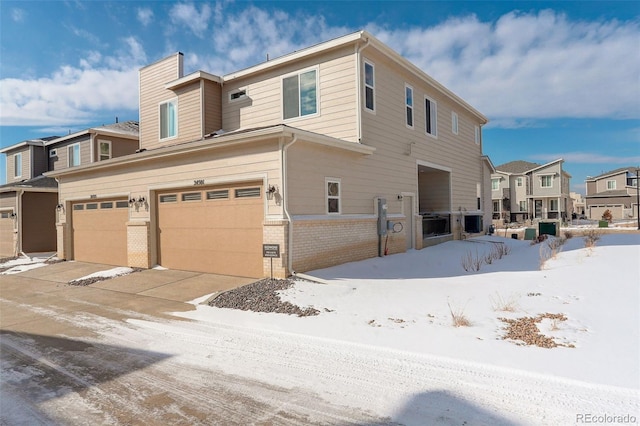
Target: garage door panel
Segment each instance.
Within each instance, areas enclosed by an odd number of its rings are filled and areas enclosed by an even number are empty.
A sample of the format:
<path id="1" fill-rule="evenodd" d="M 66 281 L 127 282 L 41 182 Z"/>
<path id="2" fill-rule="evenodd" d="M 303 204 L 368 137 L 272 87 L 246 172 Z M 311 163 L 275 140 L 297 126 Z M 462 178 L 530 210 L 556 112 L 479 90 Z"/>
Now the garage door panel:
<path id="1" fill-rule="evenodd" d="M 202 189 L 199 197 L 193 189 L 178 190 L 171 192 L 158 193 L 158 221 L 159 261 L 161 265 L 169 268 L 254 277 L 262 277 L 262 231 L 264 212 L 263 208 L 262 187 L 256 184 L 250 198 L 234 198 L 236 188 L 232 187 L 223 190 L 207 188 Z M 216 195 L 222 194 L 230 198 L 207 199 L 207 192 L 216 191 Z M 194 199 L 200 197 L 200 201 L 182 201 L 186 198 Z M 163 203 L 163 199 L 176 201 Z"/>
<path id="2" fill-rule="evenodd" d="M 100 203 L 93 202 L 89 203 L 76 203 L 72 209 L 73 243 L 74 260 L 96 263 L 101 263 L 122 266 L 128 264 L 126 223 L 128 219 L 128 208 L 123 207 L 117 208 L 108 208 L 86 209 L 87 204 L 95 205 Z M 82 206 L 82 210 L 76 209 L 76 205 Z M 114 200 L 112 206 L 116 205 Z"/>

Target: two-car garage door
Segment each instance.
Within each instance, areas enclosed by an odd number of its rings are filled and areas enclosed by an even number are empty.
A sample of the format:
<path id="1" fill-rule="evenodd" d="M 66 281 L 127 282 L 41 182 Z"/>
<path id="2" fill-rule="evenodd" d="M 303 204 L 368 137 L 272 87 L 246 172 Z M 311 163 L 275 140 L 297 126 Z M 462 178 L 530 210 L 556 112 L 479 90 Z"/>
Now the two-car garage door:
<path id="1" fill-rule="evenodd" d="M 251 277 L 263 277 L 262 252 L 264 210 L 261 183 L 251 184 L 201 188 L 197 187 L 184 189 L 157 192 L 158 253 L 158 263 L 166 268 Z"/>

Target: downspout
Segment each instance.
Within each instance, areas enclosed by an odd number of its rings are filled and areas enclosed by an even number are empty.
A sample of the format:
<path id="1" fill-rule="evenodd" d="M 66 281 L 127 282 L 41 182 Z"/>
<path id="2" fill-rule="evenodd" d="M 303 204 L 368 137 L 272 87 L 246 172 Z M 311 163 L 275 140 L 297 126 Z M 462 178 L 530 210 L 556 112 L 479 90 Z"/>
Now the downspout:
<path id="1" fill-rule="evenodd" d="M 286 154 L 289 147 L 298 141 L 298 136 L 294 135 L 293 139 L 283 147 L 281 152 L 282 160 L 282 178 L 283 200 L 283 210 L 288 222 L 287 262 L 287 269 L 291 275 L 296 275 L 296 274 L 292 267 L 293 253 L 293 223 L 292 218 L 288 210 L 288 201 L 287 178 L 287 158 Z"/>
<path id="2" fill-rule="evenodd" d="M 356 55 L 356 87 L 357 91 L 356 102 L 356 108 L 357 130 L 357 139 L 358 143 L 361 143 L 362 136 L 361 103 L 362 94 L 361 89 L 361 62 L 360 57 L 361 51 L 365 48 L 370 44 L 370 40 L 367 37 L 365 44 L 361 46 L 356 45 L 355 51 Z"/>
<path id="3" fill-rule="evenodd" d="M 18 255 L 22 255 L 28 258 L 28 257 L 23 251 L 22 240 L 22 236 L 23 220 L 22 222 L 23 211 L 22 204 L 23 206 L 22 198 L 25 190 L 19 190 L 17 194 L 17 207 L 16 205 L 17 215 L 16 219 L 17 221 L 17 231 L 16 252 Z"/>

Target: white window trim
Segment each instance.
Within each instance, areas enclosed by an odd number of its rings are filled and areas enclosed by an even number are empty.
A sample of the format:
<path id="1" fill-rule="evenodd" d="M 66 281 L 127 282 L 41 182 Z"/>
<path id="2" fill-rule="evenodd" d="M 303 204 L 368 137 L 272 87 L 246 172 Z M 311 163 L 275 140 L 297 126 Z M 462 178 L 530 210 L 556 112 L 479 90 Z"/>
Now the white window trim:
<path id="1" fill-rule="evenodd" d="M 553 188 L 554 186 L 555 175 L 551 174 L 547 174 L 543 175 L 540 175 L 540 187 L 543 188 Z M 544 179 L 544 177 L 550 177 L 551 179 L 550 184 L 549 186 L 545 186 L 543 185 Z"/>
<path id="2" fill-rule="evenodd" d="M 75 143 L 67 146 L 67 161 L 68 167 L 76 167 L 81 165 L 81 148 L 80 143 Z M 69 155 L 70 152 L 73 146 L 74 147 L 78 145 L 78 164 L 74 166 L 71 162 L 71 155 Z"/>
<path id="3" fill-rule="evenodd" d="M 480 126 L 476 126 L 478 125 L 474 126 L 474 133 L 475 143 L 479 145 L 480 143 L 481 137 Z"/>
<path id="4" fill-rule="evenodd" d="M 98 140 L 98 161 L 103 161 L 113 158 L 112 155 L 112 142 L 108 140 Z M 103 143 L 107 143 L 109 146 L 109 156 L 106 160 L 101 159 L 101 155 L 100 145 Z"/>
<path id="5" fill-rule="evenodd" d="M 424 95 L 424 100 L 423 104 L 425 105 L 425 134 L 430 137 L 437 139 L 438 136 L 437 121 L 438 114 L 437 109 L 437 103 L 434 99 Z M 431 123 L 432 127 L 432 133 L 427 131 L 427 120 L 426 101 L 429 100 L 434 110 L 434 114 L 435 120 Z"/>
<path id="6" fill-rule="evenodd" d="M 404 93 L 405 103 L 405 122 L 406 126 L 410 129 L 414 129 L 415 125 L 415 102 L 414 91 L 413 87 L 405 83 L 405 89 Z M 406 96 L 407 94 L 407 90 L 411 90 L 411 100 L 412 104 L 410 106 L 407 102 Z M 410 108 L 411 114 L 412 124 L 407 123 L 407 108 Z M 375 101 L 374 104 L 375 107 Z M 374 97 L 375 99 L 375 94 Z"/>
<path id="7" fill-rule="evenodd" d="M 364 110 L 375 115 L 376 111 L 376 105 L 377 103 L 375 86 L 376 84 L 376 72 L 374 63 L 366 59 L 365 58 L 363 69 L 363 86 L 364 90 L 362 94 L 363 98 L 363 104 Z M 366 104 L 366 88 L 371 88 L 373 93 L 373 109 L 368 108 Z M 373 70 L 373 85 L 371 86 L 367 84 L 366 79 L 366 67 L 367 65 L 371 66 Z"/>
<path id="8" fill-rule="evenodd" d="M 452 111 L 452 133 L 456 135 L 458 135 L 459 131 L 459 118 L 457 113 Z"/>
<path id="9" fill-rule="evenodd" d="M 49 156 L 50 158 L 57 157 L 57 149 L 51 149 L 49 152 Z"/>
<path id="10" fill-rule="evenodd" d="M 239 102 L 247 98 L 248 97 L 247 88 L 239 88 L 229 92 L 228 99 L 229 99 L 229 103 Z M 242 93 L 241 95 L 236 98 L 231 98 L 235 94 L 240 94 L 238 93 Z"/>
<path id="11" fill-rule="evenodd" d="M 615 190 L 617 185 L 616 182 L 616 180 L 607 180 L 606 182 L 606 186 L 607 190 Z M 610 188 L 610 183 L 614 184 L 613 185 L 612 184 Z"/>
<path id="12" fill-rule="evenodd" d="M 158 103 L 158 139 L 161 141 L 165 141 L 177 138 L 179 133 L 179 119 L 178 108 L 179 106 L 178 101 L 178 97 L 162 101 Z M 161 109 L 162 105 L 170 103 L 174 103 L 175 105 L 176 116 L 175 117 L 175 136 L 170 136 L 163 138 L 161 137 L 162 133 L 162 128 Z"/>
<path id="13" fill-rule="evenodd" d="M 325 198 L 325 210 L 326 214 L 331 215 L 338 215 L 342 214 L 342 202 L 341 198 L 342 192 L 342 186 L 340 178 L 326 177 L 324 186 Z M 327 192 L 328 184 L 330 183 L 338 183 L 338 196 L 329 196 Z M 338 212 L 329 212 L 329 199 L 338 199 Z"/>
<path id="14" fill-rule="evenodd" d="M 23 173 L 22 154 L 21 152 L 19 153 L 14 154 L 14 178 L 17 179 L 21 178 Z M 19 163 L 20 173 L 21 174 L 17 174 L 17 167 L 16 167 Z"/>
<path id="15" fill-rule="evenodd" d="M 491 187 L 492 191 L 496 191 L 500 189 L 500 178 L 492 178 L 491 181 Z M 496 188 L 494 188 L 494 182 L 497 183 Z"/>
<path id="16" fill-rule="evenodd" d="M 516 186 L 518 187 L 522 187 L 523 185 L 523 178 L 521 177 L 516 177 Z"/>
<path id="17" fill-rule="evenodd" d="M 319 81 L 320 75 L 318 66 L 308 67 L 282 76 L 280 83 L 280 106 L 281 110 L 280 115 L 283 121 L 288 122 L 320 116 L 320 86 Z M 302 115 L 285 119 L 284 116 L 284 80 L 289 77 L 296 75 L 300 76 L 300 75 L 313 70 L 315 70 L 316 80 L 316 112 L 312 114 Z M 298 77 L 298 99 L 300 102 L 300 81 Z M 300 115 L 300 110 L 298 112 Z"/>

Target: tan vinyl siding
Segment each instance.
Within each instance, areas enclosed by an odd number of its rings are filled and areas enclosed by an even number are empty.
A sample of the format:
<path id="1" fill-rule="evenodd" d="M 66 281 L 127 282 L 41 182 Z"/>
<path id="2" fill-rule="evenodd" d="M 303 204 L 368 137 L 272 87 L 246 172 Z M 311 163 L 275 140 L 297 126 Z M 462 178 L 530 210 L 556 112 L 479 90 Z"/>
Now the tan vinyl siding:
<path id="1" fill-rule="evenodd" d="M 609 190 L 607 182 L 610 181 L 616 181 L 616 186 L 615 190 L 622 190 L 626 189 L 626 172 L 623 173 L 619 174 L 601 178 L 596 181 L 596 189 L 592 192 L 603 192 Z"/>
<path id="2" fill-rule="evenodd" d="M 126 139 L 120 138 L 111 137 L 107 140 L 111 140 L 112 159 L 118 157 L 135 153 L 139 146 L 139 144 L 137 140 Z M 96 155 L 96 161 L 99 157 L 99 145 L 96 141 L 96 147 L 95 151 Z M 102 141 L 102 136 L 96 136 L 95 140 L 101 139 Z"/>
<path id="3" fill-rule="evenodd" d="M 91 140 L 89 135 L 85 135 L 80 138 L 70 140 L 50 148 L 50 149 L 55 148 L 58 156 L 53 157 L 49 157 L 49 170 L 61 170 L 69 168 L 69 159 L 68 150 L 70 145 L 79 144 L 80 146 L 80 165 L 83 165 L 91 163 Z"/>
<path id="4" fill-rule="evenodd" d="M 462 109 L 440 93 L 371 48 L 363 50 L 363 58 L 375 65 L 375 86 L 376 108 L 375 114 L 362 111 L 363 129 L 362 143 L 375 147 L 377 150 L 371 161 L 371 169 L 376 171 L 381 193 L 392 193 L 398 189 L 391 183 L 403 179 L 406 186 L 409 179 L 415 180 L 415 173 L 410 171 L 417 160 L 428 162 L 452 170 L 452 210 L 465 209 L 469 211 L 477 210 L 476 184 L 482 177 L 481 146 L 475 143 L 474 127 L 481 124 L 472 114 Z M 437 102 L 437 138 L 426 135 L 424 96 Z M 407 128 L 405 122 L 406 118 L 404 92 L 405 84 L 411 85 L 414 90 L 414 129 Z M 459 132 L 455 136 L 451 130 L 451 110 L 457 111 L 459 122 Z"/>
<path id="5" fill-rule="evenodd" d="M 355 60 L 353 47 L 326 53 L 323 58 L 311 58 L 292 65 L 242 79 L 232 80 L 223 87 L 222 101 L 223 105 L 223 128 L 228 131 L 244 128 L 251 128 L 283 123 L 299 128 L 354 142 L 357 140 L 355 77 Z M 318 66 L 318 73 L 318 114 L 306 117 L 300 117 L 284 121 L 282 115 L 282 77 Z M 247 90 L 247 99 L 229 101 L 229 93 L 242 88 Z"/>
<path id="6" fill-rule="evenodd" d="M 10 209 L 15 212 L 17 208 L 16 192 L 12 191 L 13 192 L 6 192 L 0 193 L 0 209 L 5 210 Z"/>
<path id="7" fill-rule="evenodd" d="M 562 190 L 561 167 L 561 163 L 555 163 L 546 167 L 537 169 L 532 173 L 533 177 L 533 192 L 534 196 L 553 196 L 560 195 Z M 546 175 L 552 175 L 552 187 L 542 187 L 542 176 Z"/>
<path id="8" fill-rule="evenodd" d="M 194 180 L 204 179 L 207 184 L 215 184 L 227 178 L 240 179 L 244 176 L 265 175 L 269 183 L 281 188 L 279 166 L 280 154 L 276 139 L 236 148 L 228 148 L 208 151 L 190 155 L 178 155 L 168 158 L 125 168 L 115 168 L 65 177 L 61 177 L 60 200 L 79 199 L 87 199 L 94 195 L 98 198 L 106 197 L 112 194 L 129 194 L 134 197 L 142 196 L 149 200 L 148 188 L 161 186 L 166 184 L 172 187 L 194 186 Z M 131 211 L 131 219 L 136 220 L 149 219 L 150 211 L 145 208 Z M 268 214 L 281 214 L 281 206 L 277 205 L 275 200 L 268 202 Z"/>
<path id="9" fill-rule="evenodd" d="M 33 146 L 31 147 L 33 159 L 33 175 L 30 177 L 36 177 L 42 174 L 48 170 L 48 153 L 45 147 L 39 146 Z"/>
<path id="10" fill-rule="evenodd" d="M 176 54 L 159 61 L 140 70 L 139 76 L 140 82 L 140 118 L 139 122 L 140 132 L 140 148 L 149 149 L 163 145 L 159 142 L 159 103 L 172 99 L 176 97 L 175 92 L 165 89 L 165 84 L 180 78 L 182 58 L 182 54 Z"/>
<path id="11" fill-rule="evenodd" d="M 6 167 L 7 179 L 7 184 L 16 181 L 25 180 L 30 178 L 31 157 L 30 152 L 30 147 L 26 146 L 18 150 L 6 154 L 7 163 Z M 19 154 L 21 155 L 21 162 L 22 168 L 21 175 L 17 177 L 15 175 L 15 156 Z"/>
<path id="12" fill-rule="evenodd" d="M 166 142 L 161 142 L 161 145 L 192 141 L 200 139 L 204 136 L 202 122 L 202 91 L 200 86 L 200 82 L 195 82 L 184 87 L 178 89 L 174 92 L 177 96 L 178 100 L 178 133 L 176 137 L 171 139 Z"/>
<path id="13" fill-rule="evenodd" d="M 209 134 L 223 128 L 222 121 L 221 86 L 216 83 L 208 81 L 203 81 L 204 89 L 204 115 L 205 119 L 204 128 L 204 135 Z"/>

